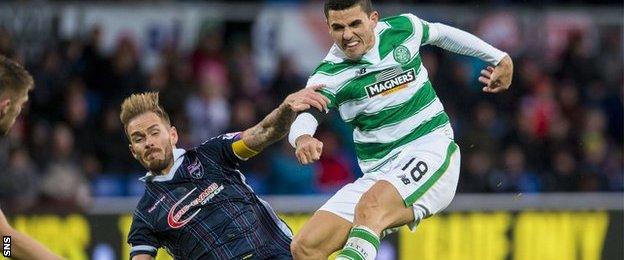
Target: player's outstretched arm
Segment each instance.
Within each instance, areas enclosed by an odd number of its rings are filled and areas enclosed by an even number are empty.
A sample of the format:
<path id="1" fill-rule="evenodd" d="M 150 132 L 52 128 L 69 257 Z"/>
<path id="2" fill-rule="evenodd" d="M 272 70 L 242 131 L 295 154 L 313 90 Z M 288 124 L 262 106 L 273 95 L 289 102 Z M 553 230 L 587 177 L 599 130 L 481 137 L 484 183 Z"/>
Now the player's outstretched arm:
<path id="1" fill-rule="evenodd" d="M 11 258 L 17 259 L 40 260 L 52 260 L 63 259 L 56 255 L 39 243 L 26 235 L 15 230 L 10 226 L 4 214 L 0 210 L 0 233 L 4 236 L 11 236 L 11 250 Z"/>
<path id="2" fill-rule="evenodd" d="M 508 54 L 495 48 L 472 34 L 453 27 L 438 23 L 425 23 L 429 28 L 429 36 L 425 43 L 434 45 L 439 47 L 457 53 L 477 57 L 493 65 L 482 71 L 482 76 L 479 80 L 485 85 L 483 89 L 484 92 L 495 93 L 508 89 L 511 84 L 513 73 L 513 63 Z"/>
<path id="3" fill-rule="evenodd" d="M 288 132 L 297 114 L 298 113 L 313 108 L 323 111 L 327 110 L 327 106 L 330 102 L 326 97 L 315 91 L 324 86 L 320 85 L 309 87 L 291 94 L 281 103 L 279 107 L 274 110 L 255 126 L 246 130 L 242 134 L 242 140 L 246 146 L 255 151 L 259 151 L 284 137 Z"/>

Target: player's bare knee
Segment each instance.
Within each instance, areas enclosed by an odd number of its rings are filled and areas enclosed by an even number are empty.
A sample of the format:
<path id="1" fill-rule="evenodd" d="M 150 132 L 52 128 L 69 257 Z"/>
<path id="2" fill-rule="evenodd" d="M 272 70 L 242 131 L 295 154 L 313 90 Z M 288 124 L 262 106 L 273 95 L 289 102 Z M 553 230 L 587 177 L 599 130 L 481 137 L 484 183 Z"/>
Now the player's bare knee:
<path id="1" fill-rule="evenodd" d="M 298 235 L 293 238 L 293 239 L 290 245 L 290 249 L 293 256 L 297 259 L 308 259 L 312 256 L 315 251 L 314 245 L 311 242 L 307 237 L 299 235 Z"/>
<path id="2" fill-rule="evenodd" d="M 379 193 L 374 191 L 365 192 L 356 206 L 355 213 L 355 219 L 357 224 L 374 225 L 381 225 L 385 214 L 383 204 Z"/>

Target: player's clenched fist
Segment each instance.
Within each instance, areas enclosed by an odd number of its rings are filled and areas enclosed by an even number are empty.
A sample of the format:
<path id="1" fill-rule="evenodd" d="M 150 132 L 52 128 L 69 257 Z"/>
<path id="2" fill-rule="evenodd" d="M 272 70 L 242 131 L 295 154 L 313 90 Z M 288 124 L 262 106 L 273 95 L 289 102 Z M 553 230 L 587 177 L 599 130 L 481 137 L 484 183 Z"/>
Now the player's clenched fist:
<path id="1" fill-rule="evenodd" d="M 317 139 L 309 135 L 302 135 L 296 139 L 296 148 L 295 152 L 296 156 L 300 163 L 304 164 L 309 164 L 314 162 L 320 159 L 321 153 L 322 153 L 323 143 Z"/>
<path id="2" fill-rule="evenodd" d="M 304 111 L 313 107 L 321 111 L 327 111 L 327 106 L 330 102 L 328 98 L 316 91 L 325 85 L 314 85 L 288 95 L 284 101 L 285 104 L 288 105 L 291 110 L 295 112 L 300 112 Z"/>
<path id="3" fill-rule="evenodd" d="M 509 56 L 505 56 L 496 67 L 489 66 L 484 70 L 481 71 L 481 75 L 478 80 L 483 84 L 484 84 L 483 91 L 490 93 L 496 93 L 507 90 L 510 87 L 513 75 L 513 62 Z"/>

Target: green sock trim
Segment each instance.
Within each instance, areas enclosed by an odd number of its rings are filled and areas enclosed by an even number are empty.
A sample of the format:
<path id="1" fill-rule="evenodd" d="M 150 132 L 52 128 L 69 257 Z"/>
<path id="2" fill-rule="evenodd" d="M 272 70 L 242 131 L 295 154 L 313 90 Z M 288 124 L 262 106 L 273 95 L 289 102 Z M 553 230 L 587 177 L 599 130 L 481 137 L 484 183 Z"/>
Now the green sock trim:
<path id="1" fill-rule="evenodd" d="M 380 240 L 375 235 L 371 233 L 367 230 L 359 228 L 353 228 L 350 233 L 349 237 L 355 237 L 366 240 L 367 241 L 374 246 L 377 251 L 379 250 L 380 244 Z"/>
<path id="2" fill-rule="evenodd" d="M 344 248 L 340 253 L 338 256 L 339 257 L 343 257 L 352 259 L 357 260 L 365 260 L 363 256 L 358 252 L 353 249 L 349 248 Z"/>

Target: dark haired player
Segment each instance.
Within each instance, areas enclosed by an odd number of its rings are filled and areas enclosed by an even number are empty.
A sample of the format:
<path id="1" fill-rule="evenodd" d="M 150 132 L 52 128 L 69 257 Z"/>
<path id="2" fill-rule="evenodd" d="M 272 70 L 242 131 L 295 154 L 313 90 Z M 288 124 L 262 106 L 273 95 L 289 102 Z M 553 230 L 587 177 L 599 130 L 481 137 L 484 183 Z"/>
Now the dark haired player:
<path id="1" fill-rule="evenodd" d="M 321 84 L 327 85 L 320 91 L 330 99 L 329 108 L 336 108 L 343 120 L 352 126 L 356 153 L 364 176 L 342 188 L 315 213 L 293 240 L 292 248 L 294 257 L 300 259 L 320 259 L 343 247 L 338 259 L 375 259 L 382 233 L 392 228 L 408 225 L 412 230 L 423 219 L 442 211 L 453 199 L 459 176 L 461 151 L 455 142 L 450 120 L 429 79 L 420 54 L 420 46 L 433 45 L 456 53 L 478 57 L 491 65 L 482 71 L 480 81 L 484 84 L 483 91 L 490 94 L 504 91 L 510 86 L 513 72 L 512 60 L 507 54 L 493 47 L 469 33 L 440 23 L 429 23 L 410 13 L 380 19 L 379 13 L 374 10 L 370 0 L 326 0 L 324 8 L 329 33 L 334 43 L 326 57 L 309 78 L 308 85 Z M 322 143 L 313 137 L 318 123 L 325 115 L 314 109 L 299 115 L 291 128 L 289 140 L 296 149 L 296 156 L 304 165 L 318 160 L 322 151 Z"/>

